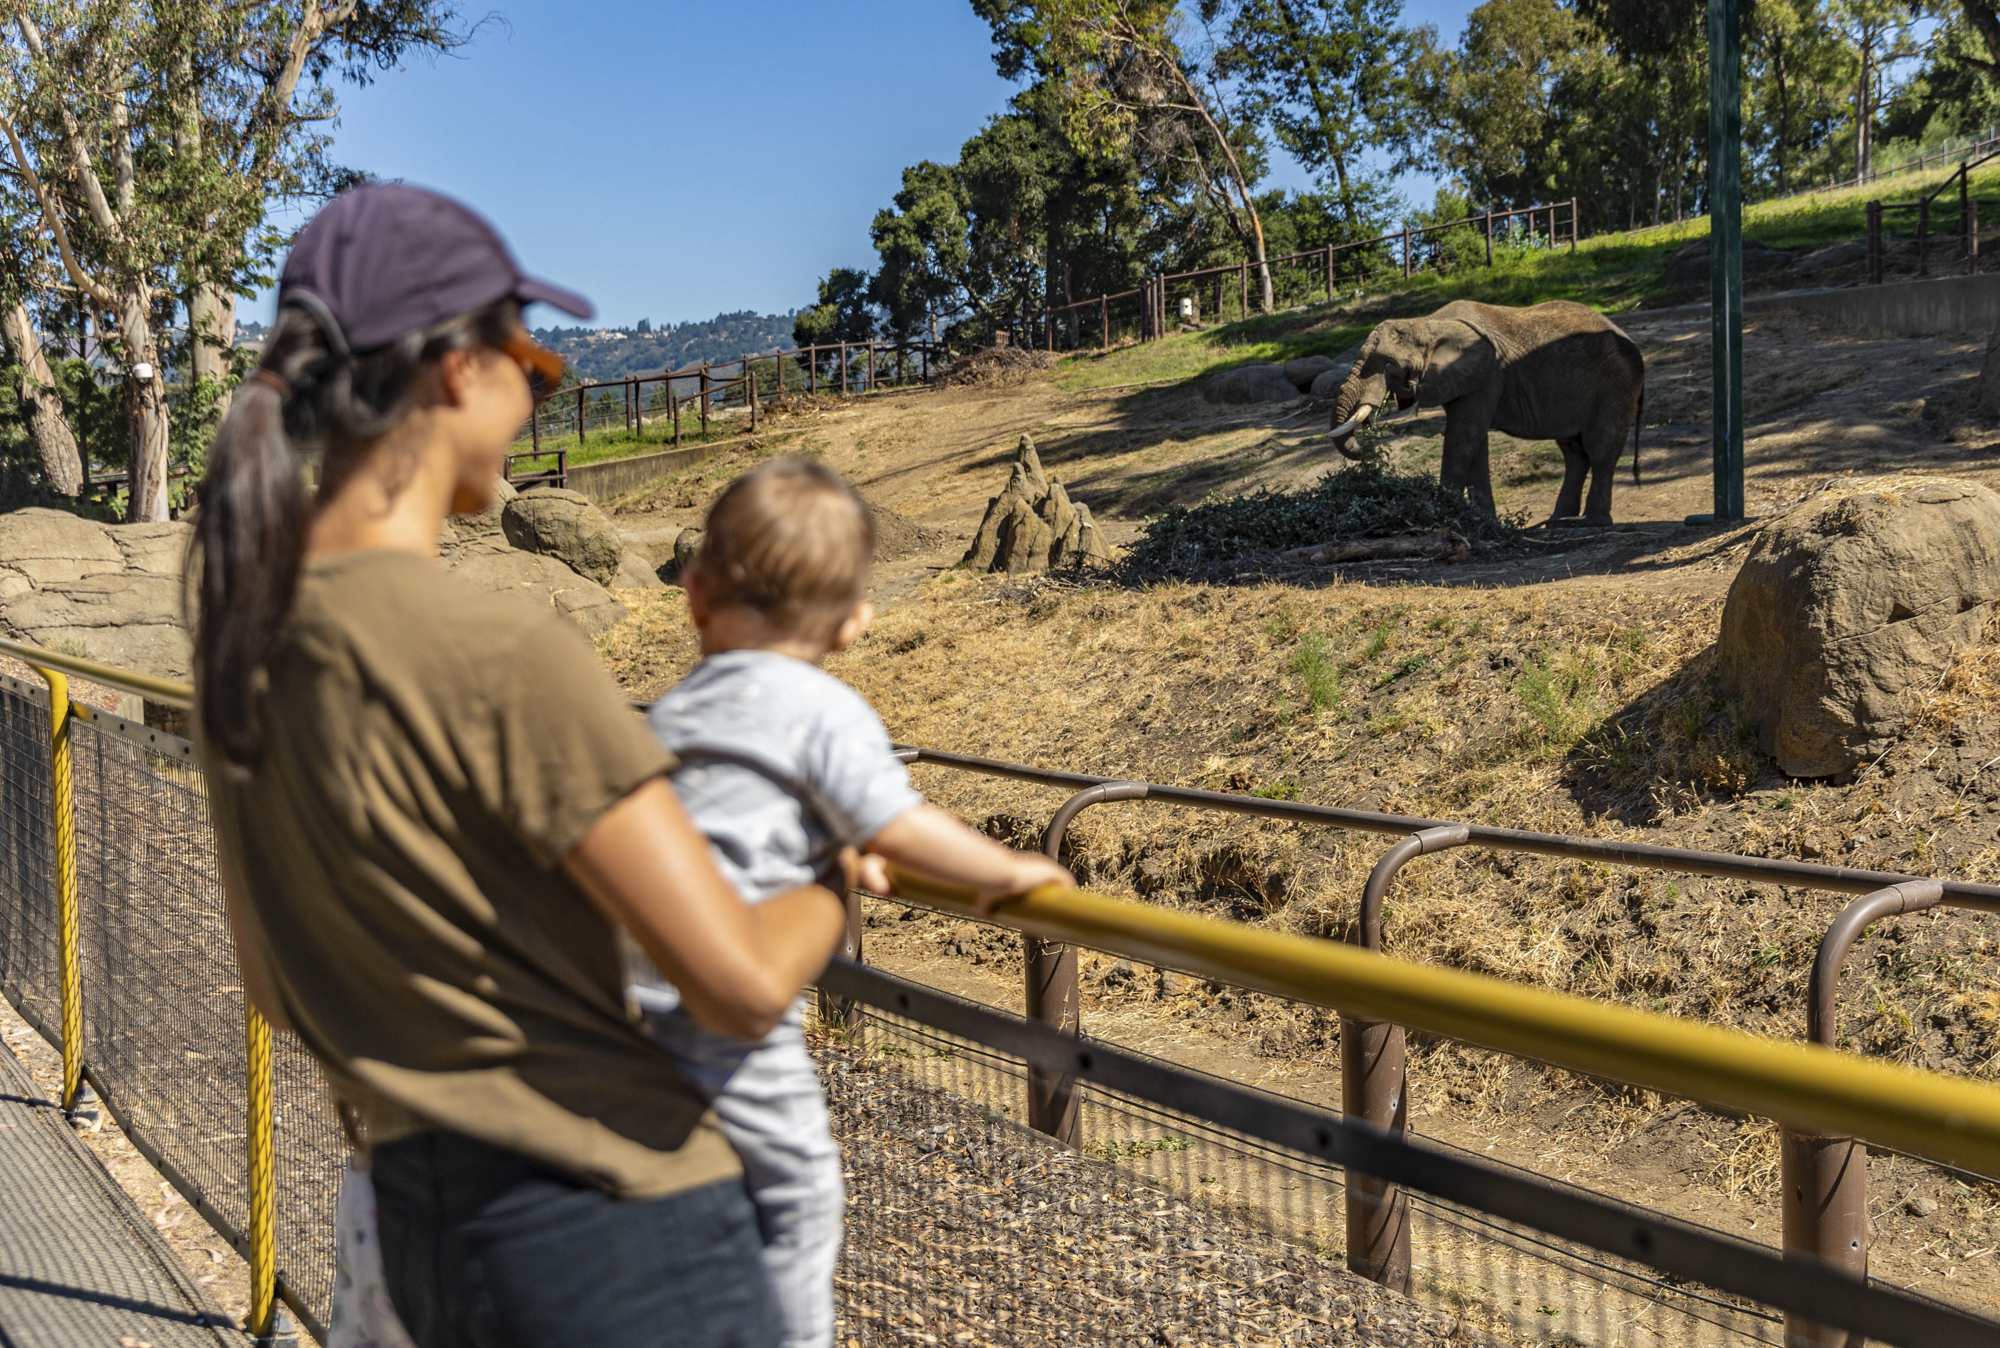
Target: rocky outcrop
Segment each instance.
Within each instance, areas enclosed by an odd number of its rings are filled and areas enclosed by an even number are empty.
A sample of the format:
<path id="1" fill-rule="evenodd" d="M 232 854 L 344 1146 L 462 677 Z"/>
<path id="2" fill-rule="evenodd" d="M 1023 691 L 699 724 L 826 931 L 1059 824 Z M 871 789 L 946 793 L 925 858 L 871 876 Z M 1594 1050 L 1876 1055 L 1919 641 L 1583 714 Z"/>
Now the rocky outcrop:
<path id="1" fill-rule="evenodd" d="M 1317 354 L 1286 361 L 1281 367 L 1282 374 L 1299 392 L 1306 393 L 1312 390 L 1317 379 L 1338 368 L 1343 378 L 1347 367 L 1338 363 L 1334 358 Z"/>
<path id="2" fill-rule="evenodd" d="M 191 644 L 185 620 L 182 579 L 192 528 L 185 522 L 128 525 L 102 524 L 64 511 L 36 508 L 0 515 L 0 634 L 166 678 L 185 680 L 191 676 Z M 484 589 L 519 591 L 534 602 L 550 604 L 595 637 L 624 618 L 627 611 L 606 589 L 553 557 L 516 550 L 508 543 L 502 518 L 515 493 L 502 483 L 500 497 L 486 513 L 449 518 L 440 529 L 439 550 L 447 567 Z M 661 583 L 643 563 L 635 574 L 622 547 L 613 578 L 619 584 Z"/>
<path id="3" fill-rule="evenodd" d="M 1301 391 L 1286 375 L 1284 369 L 1275 364 L 1253 363 L 1225 370 L 1211 377 L 1203 387 L 1203 398 L 1210 403 L 1235 404 L 1292 400 L 1301 396 Z"/>
<path id="4" fill-rule="evenodd" d="M 1006 487 L 990 502 L 978 530 L 960 565 L 976 571 L 1023 573 L 1111 560 L 1110 552 L 1085 505 L 1071 500 L 1061 483 L 1046 477 L 1030 435 L 1022 434 Z"/>
<path id="5" fill-rule="evenodd" d="M 1662 280 L 1669 286 L 1689 287 L 1709 284 L 1710 240 L 1705 236 L 1680 248 L 1669 257 Z M 1753 240 L 1746 239 L 1741 242 L 1742 269 L 1746 276 L 1789 268 L 1797 255 L 1790 251 L 1773 248 Z"/>
<path id="6" fill-rule="evenodd" d="M 589 636 L 593 638 L 615 626 L 629 614 L 624 605 L 593 580 L 577 574 L 557 558 L 504 547 L 469 551 L 453 569 L 455 574 L 484 590 L 514 592 L 533 603 L 546 603 L 576 623 Z"/>
<path id="7" fill-rule="evenodd" d="M 602 585 L 609 585 L 618 577 L 625 550 L 623 539 L 607 515 L 584 496 L 561 488 L 535 487 L 506 503 L 501 514 L 501 526 L 508 542 L 516 549 L 557 558 L 572 570 Z"/>
<path id="8" fill-rule="evenodd" d="M 32 508 L 0 516 L 0 630 L 13 637 L 167 678 L 189 678 L 191 647 L 184 624 L 180 580 L 191 527 L 180 522 L 109 526 L 59 510 Z"/>
<path id="9" fill-rule="evenodd" d="M 1907 725 L 1913 697 L 1936 686 L 1953 654 L 1978 639 L 2000 592 L 2000 496 L 1978 484 L 1948 479 L 1895 477 L 1844 483 L 1796 506 L 1761 530 L 1730 590 L 1722 618 L 1719 648 L 1721 682 L 1757 727 L 1761 746 L 1788 775 L 1810 778 L 1841 774 L 1882 754 Z"/>

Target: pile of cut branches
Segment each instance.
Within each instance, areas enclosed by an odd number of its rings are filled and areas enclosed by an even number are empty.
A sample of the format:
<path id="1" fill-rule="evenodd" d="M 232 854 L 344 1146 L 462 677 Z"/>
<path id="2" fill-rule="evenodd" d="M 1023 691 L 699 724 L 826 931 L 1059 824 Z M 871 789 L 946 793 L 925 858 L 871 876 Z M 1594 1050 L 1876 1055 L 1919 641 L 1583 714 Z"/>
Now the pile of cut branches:
<path id="1" fill-rule="evenodd" d="M 1192 579 L 1210 577 L 1221 563 L 1347 540 L 1438 529 L 1489 542 L 1510 540 L 1522 527 L 1519 517 L 1488 517 L 1460 492 L 1443 487 L 1435 477 L 1398 475 L 1366 461 L 1326 475 L 1316 483 L 1295 491 L 1261 490 L 1249 496 L 1210 499 L 1191 507 L 1175 507 L 1148 524 L 1127 555 L 1126 566 L 1139 579 L 1175 576 Z"/>

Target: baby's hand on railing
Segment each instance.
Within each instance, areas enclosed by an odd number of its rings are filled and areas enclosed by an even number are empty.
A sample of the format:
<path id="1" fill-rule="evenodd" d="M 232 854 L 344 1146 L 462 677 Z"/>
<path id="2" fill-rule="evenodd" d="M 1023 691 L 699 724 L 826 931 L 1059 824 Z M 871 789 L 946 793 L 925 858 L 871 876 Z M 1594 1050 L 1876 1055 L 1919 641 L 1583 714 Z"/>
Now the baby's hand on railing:
<path id="1" fill-rule="evenodd" d="M 1074 888 L 1077 883 L 1072 873 L 1055 861 L 1039 853 L 1015 852 L 1004 881 L 1000 887 L 981 891 L 976 901 L 976 910 L 981 917 L 989 917 L 1001 902 L 1020 896 L 1043 886 L 1052 885 Z"/>

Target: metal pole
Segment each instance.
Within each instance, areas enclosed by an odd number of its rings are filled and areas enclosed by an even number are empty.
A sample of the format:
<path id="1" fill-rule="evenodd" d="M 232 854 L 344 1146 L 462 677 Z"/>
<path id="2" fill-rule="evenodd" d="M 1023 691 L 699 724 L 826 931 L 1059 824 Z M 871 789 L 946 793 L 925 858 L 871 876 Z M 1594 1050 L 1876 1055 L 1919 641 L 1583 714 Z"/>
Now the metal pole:
<path id="1" fill-rule="evenodd" d="M 538 455 L 540 451 L 539 416 L 541 403 L 535 403 L 531 412 L 531 446 Z"/>
<path id="2" fill-rule="evenodd" d="M 77 886 L 75 813 L 67 677 L 59 671 L 35 667 L 49 689 L 52 811 L 54 822 L 62 1069 L 60 1104 L 66 1112 L 74 1111 L 83 1090 L 81 975 L 80 970 L 80 919 Z"/>
<path id="3" fill-rule="evenodd" d="M 754 366 L 747 356 L 744 361 L 749 407 L 749 425 L 753 432 L 757 429 L 759 412 L 758 395 Z"/>
<path id="4" fill-rule="evenodd" d="M 709 431 L 710 391 L 710 367 L 705 361 L 700 368 L 698 391 L 701 432 L 705 439 Z"/>
<path id="5" fill-rule="evenodd" d="M 1489 209 L 1485 212 L 1484 223 L 1484 228 L 1486 263 L 1489 267 L 1493 265 L 1493 212 Z"/>
<path id="6" fill-rule="evenodd" d="M 1411 234 L 1407 225 L 1402 232 L 1403 273 L 1405 280 L 1411 276 Z"/>
<path id="7" fill-rule="evenodd" d="M 1248 265 L 1247 260 L 1241 264 L 1240 277 L 1240 290 L 1239 319 L 1245 319 L 1249 316 L 1248 301 Z"/>
<path id="8" fill-rule="evenodd" d="M 1408 1132 L 1404 1029 L 1400 1025 L 1341 1017 L 1342 1113 L 1399 1135 Z M 1408 1295 L 1413 1287 L 1408 1196 L 1399 1186 L 1350 1170 L 1346 1177 L 1347 1263 L 1350 1271 Z M 1360 918 L 1351 942 L 1377 952 L 1382 949 L 1381 911 L 1389 886 L 1402 866 L 1417 856 L 1466 844 L 1471 834 L 1465 825 L 1425 829 L 1398 842 L 1377 862 L 1364 888 Z"/>
<path id="9" fill-rule="evenodd" d="M 1108 297 L 1101 293 L 1099 302 L 1100 314 L 1100 350 L 1108 350 L 1110 343 L 1110 335 L 1108 323 Z"/>
<path id="10" fill-rule="evenodd" d="M 271 1039 L 270 1026 L 253 1006 L 246 1009 L 246 1121 L 249 1180 L 248 1190 L 249 1224 L 250 1305 L 247 1328 L 256 1341 L 268 1342 L 272 1339 L 276 1314 L 275 1187 L 274 1124 Z"/>
<path id="11" fill-rule="evenodd" d="M 672 414 L 672 426 L 673 442 L 676 447 L 680 447 L 681 439 L 681 428 L 680 423 L 681 401 L 674 391 L 671 377 L 666 382 Z"/>
<path id="12" fill-rule="evenodd" d="M 1781 1127 L 1781 1186 L 1782 1242 L 1787 1256 L 1819 1261 L 1866 1279 L 1869 1235 L 1867 1153 L 1865 1145 L 1850 1137 L 1822 1135 Z M 1807 1041 L 1830 1048 L 1838 1046 L 1837 997 L 1841 967 L 1851 947 L 1869 925 L 1885 917 L 1931 908 L 1943 900 L 1942 887 L 1933 880 L 1892 885 L 1854 900 L 1838 916 L 1822 939 L 1811 974 L 1807 1023 Z M 1789 1348 L 1862 1348 L 1863 1337 L 1787 1313 L 1784 1339 Z"/>
<path id="13" fill-rule="evenodd" d="M 1334 246 L 1330 244 L 1325 249 L 1326 296 L 1329 304 L 1333 303 L 1334 297 L 1335 279 L 1334 272 Z"/>
<path id="14" fill-rule="evenodd" d="M 840 395 L 845 396 L 849 391 L 848 360 L 848 344 L 844 341 L 840 343 L 839 356 L 840 386 Z"/>
<path id="15" fill-rule="evenodd" d="M 1969 206 L 1969 172 L 1967 163 L 1962 162 L 1959 170 L 1960 226 L 1968 263 L 1968 273 L 1973 270 L 1969 263 L 1975 255 L 1975 242 L 1971 228 Z"/>
<path id="16" fill-rule="evenodd" d="M 1069 1034 L 1079 1034 L 1080 997 L 1075 946 L 1023 936 L 1025 1017 L 1047 1023 Z M 1031 1066 L 1029 1076 L 1028 1125 L 1071 1147 L 1081 1146 L 1080 1111 L 1074 1078 L 1053 1074 Z M 1144 798 L 1146 787 L 1130 783 L 1109 783 L 1086 788 L 1058 808 L 1044 834 L 1043 851 L 1053 859 L 1060 860 L 1061 845 L 1072 820 L 1083 808 L 1106 801 Z"/>
<path id="17" fill-rule="evenodd" d="M 583 445 L 585 437 L 585 403 L 586 391 L 583 386 L 579 386 L 577 393 L 577 428 L 579 447 Z"/>
<path id="18" fill-rule="evenodd" d="M 1709 70 L 1709 198 L 1711 213 L 1712 440 L 1714 508 L 1711 515 L 1691 517 L 1691 522 L 1735 522 L 1744 517 L 1741 201 L 1740 153 L 1741 149 L 1740 94 L 1741 38 L 1739 0 L 1708 0 Z"/>
<path id="19" fill-rule="evenodd" d="M 1577 198 L 1571 197 L 1569 204 L 1571 215 L 1570 251 L 1572 255 L 1576 254 L 1580 232 Z"/>

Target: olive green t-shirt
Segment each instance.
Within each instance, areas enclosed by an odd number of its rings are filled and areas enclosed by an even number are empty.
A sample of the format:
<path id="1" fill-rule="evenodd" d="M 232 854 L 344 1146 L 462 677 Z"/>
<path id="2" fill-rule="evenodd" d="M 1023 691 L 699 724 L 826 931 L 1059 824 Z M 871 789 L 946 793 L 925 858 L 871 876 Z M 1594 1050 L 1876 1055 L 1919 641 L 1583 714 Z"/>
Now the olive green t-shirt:
<path id="1" fill-rule="evenodd" d="M 308 562 L 260 702 L 265 751 L 253 771 L 231 770 L 204 746 L 211 803 L 227 876 L 295 1029 L 381 1136 L 423 1126 L 452 1129 L 565 1170 L 625 1197 L 661 1196 L 737 1174 L 740 1166 L 693 1087 L 628 1017 L 614 930 L 559 864 L 606 808 L 673 762 L 625 702 L 577 628 L 553 612 L 455 580 L 431 557 L 366 551 Z"/>

